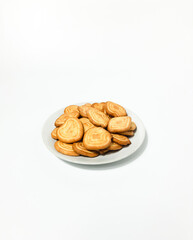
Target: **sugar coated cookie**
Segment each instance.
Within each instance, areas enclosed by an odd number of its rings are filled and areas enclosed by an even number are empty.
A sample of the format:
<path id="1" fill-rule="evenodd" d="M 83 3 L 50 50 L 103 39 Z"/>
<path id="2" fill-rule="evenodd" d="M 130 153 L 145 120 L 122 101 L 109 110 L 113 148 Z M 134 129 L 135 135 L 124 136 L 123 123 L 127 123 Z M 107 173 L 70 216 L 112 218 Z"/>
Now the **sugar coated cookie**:
<path id="1" fill-rule="evenodd" d="M 122 132 L 119 134 L 124 135 L 130 137 L 134 136 L 134 131 L 125 131 L 127 132 Z"/>
<path id="2" fill-rule="evenodd" d="M 59 118 L 57 118 L 55 122 L 55 126 L 58 127 L 62 125 L 63 123 L 64 125 L 64 121 L 65 122 L 68 117 L 69 119 L 69 117 L 65 115 L 67 114 L 62 114 Z"/>
<path id="3" fill-rule="evenodd" d="M 112 142 L 108 148 L 109 151 L 113 151 L 122 149 L 122 146 L 119 144 L 115 142 Z"/>
<path id="4" fill-rule="evenodd" d="M 94 127 L 96 126 L 92 124 L 88 118 L 80 118 L 81 123 L 82 122 L 84 129 L 84 133 L 89 129 L 93 127 Z"/>
<path id="5" fill-rule="evenodd" d="M 89 103 L 87 103 L 83 105 L 78 107 L 78 109 L 80 113 L 81 116 L 83 117 L 87 117 L 87 112 L 90 107 L 91 107 L 91 104 Z"/>
<path id="6" fill-rule="evenodd" d="M 76 142 L 78 143 L 73 143 L 73 144 L 72 146 L 75 152 L 81 155 L 91 157 L 95 157 L 99 155 L 99 153 L 95 151 L 93 151 L 86 149 L 83 143 L 84 142 Z"/>
<path id="7" fill-rule="evenodd" d="M 57 135 L 58 139 L 62 142 L 67 143 L 71 143 L 79 141 L 82 139 L 84 130 L 83 131 L 83 126 L 81 122 L 78 118 L 73 118 L 69 117 L 65 122 L 65 123 L 58 128 Z"/>
<path id="8" fill-rule="evenodd" d="M 115 142 L 121 145 L 127 145 L 131 144 L 131 142 L 128 137 L 118 134 L 112 134 L 111 133 L 113 142 Z"/>
<path id="9" fill-rule="evenodd" d="M 121 106 L 118 104 L 114 103 L 110 101 L 106 102 L 106 110 L 108 114 L 115 117 L 126 116 L 127 116 L 126 110 Z"/>
<path id="10" fill-rule="evenodd" d="M 88 117 L 91 122 L 96 126 L 100 126 L 104 128 L 107 127 L 109 120 L 108 116 L 102 112 L 92 107 L 93 108 L 90 108 L 87 112 Z"/>
<path id="11" fill-rule="evenodd" d="M 55 128 L 51 133 L 52 138 L 57 140 L 58 139 L 57 136 L 57 132 L 58 128 Z"/>
<path id="12" fill-rule="evenodd" d="M 95 127 L 86 131 L 85 135 L 84 133 L 83 142 L 84 146 L 89 150 L 96 150 L 108 148 L 111 143 L 111 134 L 107 131 L 104 129 L 100 127 Z"/>
<path id="13" fill-rule="evenodd" d="M 73 156 L 79 156 L 79 154 L 74 151 L 72 147 L 72 144 L 69 144 L 58 141 L 56 141 L 54 147 L 55 145 L 55 149 L 59 152 L 66 155 Z"/>
<path id="14" fill-rule="evenodd" d="M 131 126 L 129 130 L 131 131 L 135 131 L 136 129 L 136 124 L 133 122 L 131 122 Z"/>
<path id="15" fill-rule="evenodd" d="M 124 132 L 129 130 L 131 125 L 131 118 L 129 116 L 126 116 L 122 117 L 115 117 L 111 119 L 110 120 L 108 124 L 108 131 L 114 133 Z"/>
<path id="16" fill-rule="evenodd" d="M 78 108 L 78 106 L 76 105 L 71 105 L 69 106 L 64 109 L 64 113 L 66 116 L 73 117 L 77 117 L 77 119 L 80 115 Z"/>

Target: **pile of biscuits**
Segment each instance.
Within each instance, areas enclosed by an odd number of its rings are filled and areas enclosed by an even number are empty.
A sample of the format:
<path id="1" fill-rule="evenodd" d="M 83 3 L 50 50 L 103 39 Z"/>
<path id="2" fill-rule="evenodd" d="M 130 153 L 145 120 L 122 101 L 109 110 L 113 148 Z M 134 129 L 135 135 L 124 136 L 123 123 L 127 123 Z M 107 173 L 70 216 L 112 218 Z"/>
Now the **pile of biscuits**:
<path id="1" fill-rule="evenodd" d="M 104 154 L 110 151 L 120 150 L 125 146 L 131 144 L 129 137 L 133 137 L 136 130 L 136 124 L 131 121 L 131 117 L 127 116 L 127 112 L 123 107 L 118 104 L 108 101 L 106 102 L 96 103 L 91 104 L 87 103 L 81 106 L 73 105 L 68 106 L 64 110 L 64 114 L 57 118 L 55 122 L 56 128 L 52 131 L 51 135 L 53 139 L 57 140 L 55 143 L 55 149 L 59 152 L 63 154 L 73 156 L 77 156 L 81 155 L 89 157 L 95 157 L 100 154 Z"/>

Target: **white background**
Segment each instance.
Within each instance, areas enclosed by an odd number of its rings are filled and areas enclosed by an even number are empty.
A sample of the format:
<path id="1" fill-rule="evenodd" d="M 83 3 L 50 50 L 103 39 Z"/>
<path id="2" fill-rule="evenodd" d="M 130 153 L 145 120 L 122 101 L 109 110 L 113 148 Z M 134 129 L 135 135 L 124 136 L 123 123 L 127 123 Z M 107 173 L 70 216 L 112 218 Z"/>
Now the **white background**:
<path id="1" fill-rule="evenodd" d="M 142 240 L 193 240 L 193 82 L 193 0 L 128 0 L 80 0 L 58 0 L 54 1 L 36 0 L 0 0 L 0 150 L 0 239 L 5 240 L 63 239 L 72 240 Z M 78 167 L 59 160 L 46 149 L 42 142 L 41 131 L 43 123 L 51 113 L 72 103 L 111 100 L 123 105 L 138 114 L 146 127 L 148 138 L 144 151 L 135 159 L 103 167 Z"/>

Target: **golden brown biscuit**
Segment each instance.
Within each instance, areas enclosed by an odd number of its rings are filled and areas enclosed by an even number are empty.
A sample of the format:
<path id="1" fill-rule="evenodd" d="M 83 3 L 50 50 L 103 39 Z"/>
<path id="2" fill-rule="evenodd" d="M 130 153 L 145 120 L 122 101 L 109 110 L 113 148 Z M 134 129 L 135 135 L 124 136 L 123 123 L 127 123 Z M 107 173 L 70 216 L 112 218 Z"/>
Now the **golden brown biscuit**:
<path id="1" fill-rule="evenodd" d="M 70 117 L 65 121 L 65 123 L 58 128 L 57 135 L 58 139 L 62 142 L 67 143 L 71 143 L 79 141 L 82 139 L 84 130 L 83 131 L 83 126 L 81 122 L 78 118 L 74 118 Z"/>
<path id="2" fill-rule="evenodd" d="M 56 140 L 58 139 L 57 136 L 57 132 L 58 128 L 55 128 L 51 133 L 52 138 Z"/>
<path id="3" fill-rule="evenodd" d="M 91 104 L 89 103 L 87 103 L 83 105 L 78 107 L 78 109 L 80 113 L 81 116 L 83 117 L 87 117 L 87 112 L 90 107 L 91 107 Z"/>
<path id="4" fill-rule="evenodd" d="M 59 152 L 66 155 L 73 156 L 79 156 L 79 154 L 74 151 L 72 147 L 72 144 L 69 144 L 58 141 L 56 141 L 54 147 L 55 145 L 55 149 Z"/>
<path id="5" fill-rule="evenodd" d="M 108 118 L 111 118 L 109 114 L 107 113 L 106 106 L 106 102 L 101 102 L 102 105 L 103 103 L 104 109 L 104 113 L 108 116 L 110 117 Z"/>
<path id="6" fill-rule="evenodd" d="M 103 103 L 94 103 L 93 102 L 92 107 L 97 109 L 102 112 L 106 111 L 105 110 L 105 104 Z"/>
<path id="7" fill-rule="evenodd" d="M 91 122 L 96 126 L 100 126 L 104 128 L 107 127 L 109 120 L 108 116 L 102 112 L 94 108 L 90 108 L 87 112 L 88 117 Z"/>
<path id="8" fill-rule="evenodd" d="M 136 124 L 133 122 L 131 122 L 131 126 L 129 130 L 130 131 L 135 131 L 136 129 Z"/>
<path id="9" fill-rule="evenodd" d="M 106 148 L 110 151 L 113 151 L 122 149 L 122 146 L 119 144 L 115 142 L 112 142 L 108 148 Z"/>
<path id="10" fill-rule="evenodd" d="M 108 131 L 113 133 L 117 133 L 124 132 L 129 130 L 131 125 L 131 118 L 129 116 L 125 116 L 123 117 L 115 117 L 111 119 L 110 120 L 108 124 Z"/>
<path id="11" fill-rule="evenodd" d="M 121 145 L 127 145 L 131 144 L 131 142 L 128 138 L 128 137 L 122 135 L 116 134 L 111 134 L 113 138 L 112 137 L 113 142 L 115 142 Z"/>
<path id="12" fill-rule="evenodd" d="M 110 146 L 108 148 L 100 150 L 98 152 L 103 155 L 110 151 L 114 151 L 122 149 L 122 146 L 120 144 L 113 142 L 111 142 Z"/>
<path id="13" fill-rule="evenodd" d="M 105 153 L 109 152 L 109 149 L 101 149 L 103 150 L 99 150 L 99 153 L 102 155 L 107 154 Z"/>
<path id="14" fill-rule="evenodd" d="M 81 155 L 91 157 L 95 157 L 99 155 L 99 153 L 95 151 L 91 151 L 85 148 L 84 144 L 82 143 L 84 142 L 76 142 L 78 143 L 73 143 L 73 144 L 72 146 L 75 152 Z"/>
<path id="15" fill-rule="evenodd" d="M 100 127 L 95 127 L 86 131 L 85 135 L 84 133 L 83 142 L 84 146 L 89 150 L 96 150 L 108 148 L 111 143 L 111 134 L 107 131 L 104 129 Z"/>
<path id="16" fill-rule="evenodd" d="M 134 136 L 134 132 L 132 131 L 125 131 L 127 132 L 122 132 L 118 134 L 124 135 L 130 137 Z"/>
<path id="17" fill-rule="evenodd" d="M 59 118 L 57 118 L 55 122 L 55 126 L 58 127 L 62 125 L 62 123 L 63 125 L 66 120 L 67 119 L 70 117 L 66 116 L 66 114 L 62 114 Z"/>
<path id="18" fill-rule="evenodd" d="M 120 105 L 112 102 L 111 101 L 107 101 L 109 102 L 106 102 L 106 110 L 109 115 L 112 116 L 116 117 L 127 116 L 126 110 Z"/>
<path id="19" fill-rule="evenodd" d="M 82 122 L 84 129 L 84 133 L 89 129 L 93 127 L 95 127 L 90 121 L 88 118 L 80 118 L 81 123 Z"/>
<path id="20" fill-rule="evenodd" d="M 64 109 L 64 113 L 66 116 L 73 117 L 77 117 L 77 119 L 80 115 L 78 108 L 78 106 L 76 105 L 71 105 L 69 106 Z"/>

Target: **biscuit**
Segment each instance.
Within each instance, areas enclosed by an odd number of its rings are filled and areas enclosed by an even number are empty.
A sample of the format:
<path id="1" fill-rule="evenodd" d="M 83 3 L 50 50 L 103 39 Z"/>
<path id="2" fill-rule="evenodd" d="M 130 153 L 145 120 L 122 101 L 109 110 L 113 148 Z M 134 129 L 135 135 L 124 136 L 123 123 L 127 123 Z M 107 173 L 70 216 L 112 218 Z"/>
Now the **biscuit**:
<path id="1" fill-rule="evenodd" d="M 106 154 L 106 153 L 110 151 L 107 149 L 103 149 L 98 151 L 100 152 L 99 153 L 102 155 Z"/>
<path id="2" fill-rule="evenodd" d="M 83 142 L 76 142 L 78 143 L 73 143 L 73 144 L 72 146 L 75 152 L 81 155 L 91 157 L 95 157 L 99 155 L 99 153 L 95 151 L 91 151 L 85 148 L 85 145 L 84 147 Z"/>
<path id="3" fill-rule="evenodd" d="M 65 123 L 58 128 L 57 135 L 58 139 L 62 142 L 67 143 L 71 143 L 79 141 L 82 139 L 84 130 L 83 131 L 83 126 L 81 122 L 78 118 L 74 118 L 70 117 L 65 121 Z"/>
<path id="4" fill-rule="evenodd" d="M 73 156 L 79 156 L 79 154 L 74 151 L 72 147 L 72 144 L 69 144 L 58 141 L 56 141 L 54 147 L 55 145 L 55 149 L 59 152 L 66 155 Z"/>
<path id="5" fill-rule="evenodd" d="M 110 117 L 108 118 L 111 118 L 109 114 L 107 113 L 106 106 L 106 102 L 101 102 L 102 105 L 103 103 L 104 109 L 104 113 L 108 116 Z"/>
<path id="6" fill-rule="evenodd" d="M 99 153 L 103 155 L 110 151 L 114 151 L 122 149 L 122 146 L 120 144 L 113 142 L 112 141 L 109 147 L 105 149 L 99 150 Z"/>
<path id="7" fill-rule="evenodd" d="M 134 132 L 132 131 L 125 131 L 127 132 L 122 132 L 118 134 L 124 135 L 130 137 L 134 136 Z"/>
<path id="8" fill-rule="evenodd" d="M 105 110 L 105 103 L 101 102 L 103 103 L 94 103 L 93 102 L 92 107 L 97 109 L 102 112 L 106 111 Z"/>
<path id="9" fill-rule="evenodd" d="M 62 125 L 62 123 L 63 125 L 66 120 L 67 119 L 70 117 L 66 116 L 66 114 L 62 114 L 59 118 L 57 118 L 55 122 L 55 126 L 58 127 Z"/>
<path id="10" fill-rule="evenodd" d="M 77 117 L 77 119 L 80 115 L 80 111 L 79 113 L 78 106 L 76 105 L 71 105 L 69 106 L 64 109 L 64 113 L 66 116 L 73 117 Z"/>
<path id="11" fill-rule="evenodd" d="M 131 122 L 131 126 L 129 130 L 130 131 L 135 131 L 136 129 L 136 124 L 133 122 Z"/>
<path id="12" fill-rule="evenodd" d="M 110 101 L 109 101 L 107 102 L 106 103 L 106 110 L 109 115 L 115 117 L 127 116 L 126 110 L 121 106 L 118 104 L 114 103 Z"/>
<path id="13" fill-rule="evenodd" d="M 122 149 L 122 146 L 119 144 L 115 142 L 112 142 L 108 148 L 106 148 L 110 151 L 113 151 Z"/>
<path id="14" fill-rule="evenodd" d="M 102 112 L 92 107 L 93 108 L 90 108 L 87 112 L 88 117 L 91 122 L 96 126 L 99 126 L 104 128 L 107 127 L 109 120 L 108 116 Z"/>
<path id="15" fill-rule="evenodd" d="M 88 118 L 80 118 L 81 123 L 82 122 L 84 130 L 84 133 L 89 129 L 93 127 L 95 127 L 90 121 Z"/>
<path id="16" fill-rule="evenodd" d="M 57 136 L 57 132 L 58 128 L 55 128 L 51 133 L 51 137 L 56 140 L 58 139 Z"/>
<path id="17" fill-rule="evenodd" d="M 104 129 L 100 127 L 94 127 L 86 131 L 85 135 L 84 133 L 83 142 L 84 146 L 89 150 L 95 150 L 104 149 L 110 146 L 111 142 L 111 134 L 107 131 Z"/>
<path id="18" fill-rule="evenodd" d="M 128 137 L 122 135 L 116 134 L 112 134 L 111 133 L 113 142 L 115 142 L 121 145 L 127 145 L 131 144 L 131 142 Z"/>
<path id="19" fill-rule="evenodd" d="M 113 133 L 117 133 L 124 132 L 129 130 L 131 125 L 131 118 L 129 116 L 125 116 L 123 117 L 115 117 L 111 119 L 110 120 L 108 124 L 108 131 Z"/>
<path id="20" fill-rule="evenodd" d="M 87 103 L 83 105 L 78 107 L 78 109 L 80 113 L 81 116 L 83 117 L 87 117 L 87 112 L 90 107 L 91 107 L 91 104 L 89 103 Z"/>

